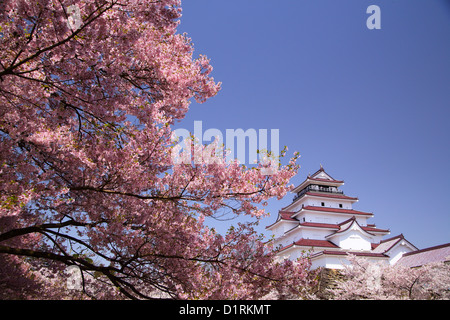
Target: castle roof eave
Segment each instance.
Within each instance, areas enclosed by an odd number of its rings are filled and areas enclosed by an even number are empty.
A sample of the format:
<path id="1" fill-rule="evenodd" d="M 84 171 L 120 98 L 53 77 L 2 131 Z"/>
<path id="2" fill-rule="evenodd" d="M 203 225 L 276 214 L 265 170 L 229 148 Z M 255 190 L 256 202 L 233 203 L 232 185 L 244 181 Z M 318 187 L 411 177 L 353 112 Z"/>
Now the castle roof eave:
<path id="1" fill-rule="evenodd" d="M 305 211 L 316 211 L 326 213 L 345 214 L 349 214 L 355 216 L 362 216 L 373 217 L 374 215 L 373 213 L 365 212 L 360 211 L 351 209 L 333 208 L 329 207 L 313 206 L 306 206 L 304 207 L 303 207 L 298 211 L 294 213 L 291 217 L 294 218 L 298 215 Z"/>
<path id="2" fill-rule="evenodd" d="M 309 191 L 305 193 L 305 196 L 320 197 L 326 198 L 330 198 L 344 200 L 349 200 L 352 202 L 356 202 L 360 200 L 356 197 L 352 197 L 340 194 L 325 193 L 313 192 Z"/>
<path id="3" fill-rule="evenodd" d="M 357 224 L 356 225 L 361 233 L 368 237 L 374 237 L 375 235 L 363 229 L 363 228 L 357 221 L 355 217 L 353 217 L 340 224 L 341 225 L 343 225 L 347 223 L 348 225 L 346 228 L 338 230 L 331 234 L 326 236 L 325 238 L 330 239 L 336 236 L 344 234 L 347 232 L 349 232 L 355 224 Z"/>
<path id="4" fill-rule="evenodd" d="M 300 222 L 288 230 L 284 232 L 283 237 L 291 233 L 301 229 L 327 229 L 333 232 L 329 235 L 333 235 L 336 233 L 343 232 L 341 230 L 341 226 L 355 219 L 355 217 L 351 217 L 353 218 L 348 219 L 343 222 L 338 224 L 334 224 L 315 222 Z M 380 229 L 372 227 L 367 227 L 359 225 L 361 229 L 372 236 L 379 235 L 385 235 L 390 233 L 390 230 L 386 229 Z"/>
<path id="5" fill-rule="evenodd" d="M 268 226 L 266 226 L 266 229 L 270 230 L 278 224 L 284 222 L 299 223 L 299 221 L 298 220 L 291 217 L 294 213 L 295 212 L 289 212 L 282 210 L 280 211 L 279 211 L 277 219 L 274 223 Z"/>
<path id="6" fill-rule="evenodd" d="M 344 185 L 344 181 L 342 180 L 330 180 L 326 179 L 316 178 L 307 177 L 301 184 L 296 187 L 290 192 L 295 193 L 296 193 L 305 188 L 309 185 L 314 184 L 324 185 L 329 186 L 333 186 L 338 187 Z"/>
<path id="7" fill-rule="evenodd" d="M 303 199 L 306 197 L 326 198 L 331 199 L 335 199 L 340 200 L 349 201 L 352 203 L 358 202 L 360 200 L 356 197 L 351 197 L 343 195 L 337 194 L 320 193 L 314 192 L 307 192 L 300 197 L 296 198 L 293 202 L 282 209 L 283 211 L 288 210 L 295 204 L 299 202 L 299 200 Z"/>
<path id="8" fill-rule="evenodd" d="M 286 250 L 302 248 L 322 248 L 335 249 L 339 250 L 341 248 L 330 241 L 326 240 L 305 239 L 303 238 L 301 239 L 296 241 L 278 250 L 278 254 L 279 253 Z"/>
<path id="9" fill-rule="evenodd" d="M 321 256 L 325 255 L 332 256 L 345 256 L 351 254 L 358 256 L 372 257 L 376 258 L 385 259 L 389 259 L 389 256 L 383 253 L 379 253 L 356 251 L 344 251 L 328 250 L 324 250 L 315 253 L 310 256 L 311 260 L 317 259 Z"/>
<path id="10" fill-rule="evenodd" d="M 278 220 L 272 224 L 268 226 L 264 227 L 269 230 L 270 230 L 276 226 L 278 224 L 286 222 L 295 224 L 299 224 L 299 221 L 297 220 L 289 220 L 281 219 L 279 220 Z"/>
<path id="11" fill-rule="evenodd" d="M 308 185 L 312 183 L 325 184 L 325 185 L 334 186 L 338 187 L 344 184 L 344 180 L 337 180 L 332 177 L 326 172 L 325 171 L 322 165 L 320 165 L 320 169 L 311 175 L 308 174 L 307 178 L 298 186 L 293 189 L 292 192 L 295 193 L 299 191 Z M 319 177 L 326 177 L 325 179 Z"/>

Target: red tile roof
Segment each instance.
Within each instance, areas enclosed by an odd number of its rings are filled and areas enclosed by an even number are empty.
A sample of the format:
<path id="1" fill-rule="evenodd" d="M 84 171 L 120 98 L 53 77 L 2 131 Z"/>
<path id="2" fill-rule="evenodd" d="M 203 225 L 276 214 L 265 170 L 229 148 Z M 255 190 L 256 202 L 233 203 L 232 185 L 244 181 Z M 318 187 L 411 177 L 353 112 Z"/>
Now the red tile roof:
<path id="1" fill-rule="evenodd" d="M 282 248 L 277 252 L 279 252 L 283 251 L 294 246 L 301 246 L 316 247 L 335 248 L 339 248 L 339 247 L 330 241 L 324 240 L 304 239 L 303 238 L 286 246 Z"/>
<path id="2" fill-rule="evenodd" d="M 334 180 L 336 179 L 330 180 L 328 179 L 316 178 L 309 177 L 306 179 L 310 180 L 324 182 L 342 183 L 344 183 L 344 181 L 342 180 Z"/>
<path id="3" fill-rule="evenodd" d="M 303 222 L 299 224 L 302 226 L 311 227 L 328 228 L 335 229 L 339 229 L 340 227 L 338 225 L 334 224 L 321 223 L 309 222 Z"/>
<path id="4" fill-rule="evenodd" d="M 311 256 L 311 258 L 313 258 L 322 255 L 345 255 L 352 254 L 358 256 L 377 257 L 384 258 L 388 258 L 388 256 L 382 253 L 362 252 L 342 251 L 335 251 L 329 250 L 325 250 L 316 253 Z"/>
<path id="5" fill-rule="evenodd" d="M 339 181 L 337 180 L 332 177 L 326 172 L 325 171 L 322 165 L 320 165 L 319 171 L 318 169 L 315 173 L 311 174 L 313 175 L 308 175 L 308 179 L 309 178 L 313 177 L 317 175 L 321 172 L 323 172 L 334 181 Z"/>
<path id="6" fill-rule="evenodd" d="M 390 232 L 390 230 L 388 229 L 380 229 L 375 227 L 371 227 L 365 226 L 367 227 L 362 226 L 361 228 L 366 231 L 369 232 Z"/>
<path id="7" fill-rule="evenodd" d="M 305 195 L 315 196 L 329 198 L 343 199 L 352 200 L 358 200 L 358 198 L 356 197 L 352 197 L 346 196 L 342 194 L 321 193 L 313 192 L 306 192 Z M 299 197 L 298 199 L 300 199 Z"/>
<path id="8" fill-rule="evenodd" d="M 374 214 L 372 213 L 364 212 L 351 209 L 332 208 L 328 207 L 310 206 L 306 206 L 301 209 L 317 211 L 333 212 L 338 213 L 343 213 L 357 215 L 368 215 L 372 216 Z"/>
<path id="9" fill-rule="evenodd" d="M 412 267 L 416 267 L 420 266 L 434 262 L 443 262 L 450 261 L 450 243 L 441 245 L 427 248 L 403 254 L 403 255 L 397 263 L 405 266 Z"/>
<path id="10" fill-rule="evenodd" d="M 297 221 L 297 220 L 291 217 L 294 213 L 295 212 L 291 212 L 281 211 L 279 213 L 281 217 L 280 218 L 284 220 Z"/>
<path id="11" fill-rule="evenodd" d="M 336 245 L 330 241 L 324 240 L 304 239 L 303 238 L 293 243 L 296 245 L 301 246 L 321 247 L 338 248 L 340 247 Z"/>
<path id="12" fill-rule="evenodd" d="M 313 196 L 323 198 L 340 199 L 347 200 L 358 201 L 358 197 L 352 197 L 346 196 L 342 194 L 323 193 L 313 192 L 307 192 L 302 195 L 302 196 L 294 198 L 294 201 L 290 204 L 284 207 L 282 210 L 284 210 L 290 207 L 294 204 L 300 200 L 305 196 Z"/>
<path id="13" fill-rule="evenodd" d="M 266 226 L 266 230 L 267 229 L 273 226 L 281 220 L 285 220 L 295 222 L 300 222 L 296 219 L 291 217 L 294 213 L 295 212 L 283 211 L 279 211 L 279 219 L 272 224 L 268 226 Z"/>
<path id="14" fill-rule="evenodd" d="M 308 210 L 321 211 L 343 213 L 347 213 L 355 215 L 372 215 L 373 214 L 354 210 L 335 208 L 319 207 L 313 206 L 307 206 L 302 208 L 303 209 Z M 307 227 L 313 227 L 322 228 L 335 229 L 340 230 L 342 225 L 347 223 L 351 220 L 356 220 L 354 215 L 353 217 L 342 222 L 338 224 L 333 224 L 314 222 L 303 222 L 299 223 L 300 226 Z M 266 229 L 272 226 L 276 223 L 281 220 L 285 220 L 295 222 L 300 222 L 296 219 L 291 217 L 295 212 L 279 211 L 280 219 L 271 225 L 267 226 Z M 364 231 L 369 232 L 380 232 L 387 233 L 391 231 L 388 229 L 382 229 L 374 227 L 374 224 L 369 226 L 360 226 Z M 295 227 L 285 232 L 289 232 L 297 227 Z"/>

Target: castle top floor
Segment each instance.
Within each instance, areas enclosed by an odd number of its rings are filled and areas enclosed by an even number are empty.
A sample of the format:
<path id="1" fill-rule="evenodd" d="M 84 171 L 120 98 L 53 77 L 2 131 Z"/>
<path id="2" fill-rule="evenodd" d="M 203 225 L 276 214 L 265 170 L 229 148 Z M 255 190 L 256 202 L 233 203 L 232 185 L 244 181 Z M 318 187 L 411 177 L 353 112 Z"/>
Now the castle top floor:
<path id="1" fill-rule="evenodd" d="M 352 209 L 352 204 L 358 201 L 358 198 L 346 196 L 343 191 L 338 188 L 344 184 L 344 181 L 335 179 L 325 172 L 325 171 L 321 165 L 320 169 L 312 175 L 310 175 L 299 185 L 292 190 L 295 195 L 292 203 L 283 209 L 283 211 L 297 211 L 306 206 L 314 206 L 330 208 L 348 209 Z"/>

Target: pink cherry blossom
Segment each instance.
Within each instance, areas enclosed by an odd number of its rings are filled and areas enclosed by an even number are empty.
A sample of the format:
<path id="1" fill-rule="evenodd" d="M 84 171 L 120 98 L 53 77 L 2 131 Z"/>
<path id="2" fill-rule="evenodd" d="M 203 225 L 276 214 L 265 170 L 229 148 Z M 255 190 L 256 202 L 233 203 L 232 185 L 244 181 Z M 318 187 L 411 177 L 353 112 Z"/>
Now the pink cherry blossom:
<path id="1" fill-rule="evenodd" d="M 225 210 L 237 215 L 246 215 L 254 222 L 267 214 L 260 206 L 271 197 L 282 198 L 290 188 L 289 181 L 297 171 L 297 153 L 287 166 L 280 166 L 274 175 L 263 175 L 260 167 L 246 168 L 236 163 L 193 163 L 173 165 L 170 157 L 172 125 L 184 117 L 192 100 L 203 102 L 217 94 L 221 86 L 211 77 L 212 67 L 204 55 L 194 60 L 192 40 L 176 31 L 181 13 L 180 0 L 80 0 L 5 0 L 0 3 L 0 246 L 0 273 L 2 298 L 61 298 L 74 297 L 111 299 L 161 297 L 199 299 L 255 299 L 275 291 L 279 294 L 300 294 L 311 282 L 308 272 L 309 260 L 277 262 L 271 245 L 254 232 L 253 222 L 236 226 L 224 236 L 205 226 L 205 217 L 214 217 Z M 78 265 L 83 277 L 82 292 L 71 292 L 65 284 L 64 267 Z"/>
<path id="2" fill-rule="evenodd" d="M 349 300 L 356 299 L 387 300 L 420 300 L 439 299 L 448 300 L 450 297 L 449 293 L 450 281 L 450 265 L 440 262 L 430 263 L 420 267 L 412 268 L 398 264 L 391 265 L 383 262 L 374 263 L 367 259 L 353 255 L 349 255 L 348 259 L 351 263 L 342 272 L 344 278 L 336 282 L 336 286 L 328 291 L 332 293 L 332 298 Z"/>

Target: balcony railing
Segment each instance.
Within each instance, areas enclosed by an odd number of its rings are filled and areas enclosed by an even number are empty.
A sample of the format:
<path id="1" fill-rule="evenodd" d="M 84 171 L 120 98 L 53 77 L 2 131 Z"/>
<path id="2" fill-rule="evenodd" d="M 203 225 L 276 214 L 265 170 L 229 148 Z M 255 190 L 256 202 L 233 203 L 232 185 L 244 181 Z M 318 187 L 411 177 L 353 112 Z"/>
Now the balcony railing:
<path id="1" fill-rule="evenodd" d="M 294 198 L 293 201 L 297 200 L 298 198 L 302 196 L 307 192 L 322 192 L 326 193 L 343 194 L 343 191 L 337 189 L 337 187 L 333 187 L 316 185 L 310 185 L 300 191 Z"/>

